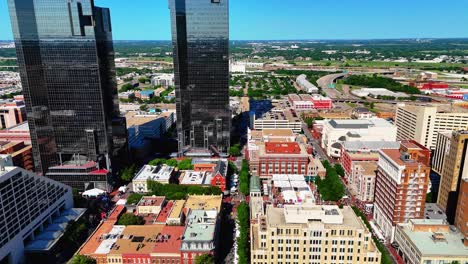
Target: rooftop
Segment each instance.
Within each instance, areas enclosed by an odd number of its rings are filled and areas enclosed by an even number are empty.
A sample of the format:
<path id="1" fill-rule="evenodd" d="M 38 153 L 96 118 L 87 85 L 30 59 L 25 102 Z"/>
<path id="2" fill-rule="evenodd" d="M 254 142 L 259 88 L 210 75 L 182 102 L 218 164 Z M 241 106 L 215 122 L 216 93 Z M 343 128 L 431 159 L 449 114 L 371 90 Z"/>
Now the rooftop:
<path id="1" fill-rule="evenodd" d="M 174 203 L 173 204 L 172 209 L 168 217 L 169 218 L 179 218 L 184 208 L 185 202 L 185 200 L 176 200 L 172 202 Z"/>
<path id="2" fill-rule="evenodd" d="M 269 225 L 277 226 L 294 224 L 305 225 L 311 222 L 320 221 L 324 224 L 329 225 L 341 225 L 359 229 L 366 229 L 363 223 L 349 206 L 346 206 L 342 209 L 335 205 L 310 205 L 306 206 L 292 205 L 285 205 L 284 208 L 275 208 L 270 205 L 267 209 L 267 220 Z"/>
<path id="3" fill-rule="evenodd" d="M 406 224 L 399 224 L 398 227 L 409 239 L 413 243 L 423 256 L 435 256 L 439 255 L 450 256 L 468 256 L 468 247 L 465 247 L 463 243 L 463 235 L 459 230 L 453 227 L 449 227 L 446 223 L 446 221 L 441 219 L 414 219 Z M 414 229 L 415 225 L 419 228 Z"/>
<path id="4" fill-rule="evenodd" d="M 265 150 L 267 154 L 300 154 L 301 150 L 298 143 L 294 142 L 281 142 L 283 143 L 277 142 L 266 142 L 265 145 Z"/>
<path id="5" fill-rule="evenodd" d="M 222 202 L 222 195 L 189 195 L 186 202 L 185 207 L 186 209 L 195 210 L 211 210 L 213 209 L 220 213 Z"/>
<path id="6" fill-rule="evenodd" d="M 133 225 L 125 226 L 121 234 L 111 247 L 108 253 L 115 254 L 147 254 L 152 252 L 157 240 L 165 240 L 164 234 L 162 232 L 165 225 L 159 224 L 153 225 Z"/>
<path id="7" fill-rule="evenodd" d="M 156 243 L 154 248 L 153 249 L 152 253 L 160 253 L 158 254 L 167 253 L 174 253 L 179 254 L 182 241 L 182 239 L 181 238 L 184 232 L 185 228 L 184 226 L 164 226 L 163 231 L 162 229 L 162 234 L 167 235 L 163 238 L 165 239 L 160 239 L 160 241 Z"/>
<path id="8" fill-rule="evenodd" d="M 346 141 L 342 143 L 343 149 L 350 151 L 377 151 L 381 149 L 399 149 L 400 147 L 400 142 L 392 141 Z"/>
<path id="9" fill-rule="evenodd" d="M 408 153 L 400 151 L 401 150 L 395 149 L 384 149 L 380 150 L 380 152 L 387 156 L 387 157 L 400 166 L 416 166 L 420 163 L 416 160 L 412 159 L 410 155 L 408 155 Z"/>
<path id="10" fill-rule="evenodd" d="M 363 168 L 364 172 L 363 174 L 367 176 L 370 175 L 375 176 L 375 172 L 377 169 L 377 163 L 375 162 L 354 162 L 353 164 L 357 165 Z"/>
<path id="11" fill-rule="evenodd" d="M 134 178 L 133 180 L 144 180 L 165 181 L 169 181 L 170 178 L 174 170 L 174 167 L 165 165 L 151 166 L 153 165 L 144 165 L 137 174 Z"/>
<path id="12" fill-rule="evenodd" d="M 367 129 L 373 127 L 378 127 L 382 128 L 389 127 L 394 127 L 393 125 L 384 119 L 378 118 L 373 118 L 371 119 L 343 119 L 329 120 L 328 122 L 333 128 L 338 129 Z"/>
<path id="13" fill-rule="evenodd" d="M 180 184 L 183 185 L 199 185 L 210 184 L 210 181 L 206 178 L 210 175 L 205 171 L 201 171 L 185 170 L 181 176 Z"/>
<path id="14" fill-rule="evenodd" d="M 187 219 L 187 223 L 183 238 L 183 241 L 210 241 L 214 239 L 214 235 L 216 224 L 217 214 L 217 210 L 191 210 Z"/>
<path id="15" fill-rule="evenodd" d="M 165 197 L 163 196 L 143 196 L 139 202 L 138 201 L 138 206 L 162 206 L 165 200 Z"/>

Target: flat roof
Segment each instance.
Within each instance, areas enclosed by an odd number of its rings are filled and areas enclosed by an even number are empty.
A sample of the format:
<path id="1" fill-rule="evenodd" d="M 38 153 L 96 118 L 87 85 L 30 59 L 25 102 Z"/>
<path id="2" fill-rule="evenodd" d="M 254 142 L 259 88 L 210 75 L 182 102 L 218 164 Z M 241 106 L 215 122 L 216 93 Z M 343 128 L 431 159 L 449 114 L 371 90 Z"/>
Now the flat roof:
<path id="1" fill-rule="evenodd" d="M 222 195 L 189 195 L 186 202 L 185 207 L 186 209 L 195 210 L 209 210 L 214 209 L 220 212 L 222 203 Z"/>
<path id="2" fill-rule="evenodd" d="M 161 254 L 177 254 L 177 256 L 180 256 L 180 250 L 182 239 L 180 239 L 183 235 L 186 226 L 169 226 L 165 225 L 160 233 L 166 235 L 165 237 L 155 244 L 152 253 Z"/>
<path id="3" fill-rule="evenodd" d="M 305 225 L 309 222 L 308 219 L 321 219 L 325 225 L 340 225 L 354 228 L 367 230 L 363 223 L 349 206 L 344 206 L 341 210 L 338 206 L 316 205 L 285 205 L 284 208 L 276 208 L 271 206 L 267 207 L 267 223 L 274 226 L 292 224 Z M 290 214 L 287 221 L 286 214 Z"/>
<path id="4" fill-rule="evenodd" d="M 119 237 L 114 243 L 111 248 L 109 252 L 111 254 L 148 254 L 152 252 L 154 247 L 155 247 L 158 236 L 163 236 L 162 231 L 165 225 L 161 224 L 155 224 L 153 225 L 132 225 L 126 226 L 121 234 L 122 238 Z"/>
<path id="5" fill-rule="evenodd" d="M 296 142 L 265 142 L 265 150 L 267 154 L 300 154 L 301 150 L 299 144 Z"/>
<path id="6" fill-rule="evenodd" d="M 381 149 L 399 149 L 400 147 L 400 142 L 394 141 L 346 141 L 342 143 L 343 149 L 350 151 L 363 151 L 361 150 L 370 151 L 377 151 Z"/>
<path id="7" fill-rule="evenodd" d="M 214 235 L 216 226 L 217 210 L 192 210 L 189 214 L 187 219 L 187 223 L 183 238 L 183 241 L 210 241 L 214 239 Z"/>
<path id="8" fill-rule="evenodd" d="M 364 170 L 364 174 L 365 176 L 369 176 L 370 175 L 375 176 L 375 170 L 376 172 L 378 165 L 377 167 L 377 162 L 366 162 L 358 161 L 353 163 L 354 164 L 361 166 Z"/>
<path id="9" fill-rule="evenodd" d="M 440 255 L 447 256 L 468 256 L 468 247 L 465 247 L 463 243 L 464 236 L 457 228 L 452 231 L 450 227 L 447 231 L 438 230 L 433 232 L 423 231 L 412 231 L 412 224 L 399 224 L 398 226 L 401 230 L 417 248 L 423 256 L 436 256 Z M 445 221 L 441 219 L 412 219 L 411 222 L 418 225 L 444 225 Z M 439 242 L 432 238 L 435 233 L 440 235 L 443 239 Z"/>
<path id="10" fill-rule="evenodd" d="M 380 118 L 374 118 L 370 119 L 337 119 L 329 120 L 328 123 L 333 127 L 337 129 L 364 129 L 372 127 L 395 127 L 392 124 L 384 119 Z"/>
<path id="11" fill-rule="evenodd" d="M 173 202 L 173 206 L 171 211 L 168 217 L 169 218 L 179 218 L 184 208 L 185 202 L 185 200 L 174 200 Z"/>
<path id="12" fill-rule="evenodd" d="M 198 185 L 209 184 L 209 181 L 207 180 L 208 174 L 206 171 L 197 171 L 187 170 L 185 171 L 184 171 L 181 177 L 182 177 L 179 184 L 184 185 Z"/>
<path id="13" fill-rule="evenodd" d="M 144 165 L 137 174 L 134 178 L 133 180 L 145 180 L 164 181 L 168 181 L 170 178 L 174 169 L 174 167 L 170 166 L 164 164 L 164 165 L 153 166 L 151 165 Z"/>
<path id="14" fill-rule="evenodd" d="M 162 206 L 165 200 L 165 196 L 143 196 L 138 203 L 137 207 L 138 206 Z"/>
<path id="15" fill-rule="evenodd" d="M 385 154 L 385 155 L 396 163 L 401 166 L 414 166 L 418 164 L 420 163 L 415 160 L 411 159 L 405 160 L 402 159 L 402 154 L 404 154 L 397 149 L 382 149 L 381 152 Z"/>

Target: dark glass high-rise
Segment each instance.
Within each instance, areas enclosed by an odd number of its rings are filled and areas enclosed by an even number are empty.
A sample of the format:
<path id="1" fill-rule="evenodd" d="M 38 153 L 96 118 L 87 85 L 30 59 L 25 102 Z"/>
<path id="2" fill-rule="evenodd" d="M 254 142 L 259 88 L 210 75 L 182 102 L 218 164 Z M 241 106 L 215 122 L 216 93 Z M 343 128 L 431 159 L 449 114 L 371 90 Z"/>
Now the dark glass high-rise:
<path id="1" fill-rule="evenodd" d="M 109 9 L 94 6 L 93 0 L 7 0 L 11 19 L 24 95 L 33 148 L 33 153 L 36 172 L 46 174 L 49 167 L 64 164 L 68 161 L 79 160 L 95 161 L 103 168 L 111 169 L 111 162 L 121 151 L 125 152 L 126 146 L 125 122 L 119 115 L 112 36 Z"/>
<path id="2" fill-rule="evenodd" d="M 177 123 L 177 129 L 179 145 L 179 154 L 190 148 L 197 149 L 209 149 L 221 153 L 228 153 L 230 142 L 231 113 L 229 107 L 229 31 L 228 0 L 169 0 L 171 19 L 175 80 Z"/>

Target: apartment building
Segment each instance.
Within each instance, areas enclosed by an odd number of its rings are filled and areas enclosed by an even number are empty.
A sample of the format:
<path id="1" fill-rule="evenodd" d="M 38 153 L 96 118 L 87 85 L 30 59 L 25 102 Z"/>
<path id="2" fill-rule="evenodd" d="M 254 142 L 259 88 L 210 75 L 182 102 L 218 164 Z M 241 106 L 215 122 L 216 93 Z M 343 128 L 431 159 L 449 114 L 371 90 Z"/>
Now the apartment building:
<path id="1" fill-rule="evenodd" d="M 380 263 L 381 254 L 374 243 L 371 234 L 361 219 L 357 217 L 353 210 L 347 206 L 341 209 L 337 206 L 317 205 L 302 206 L 292 205 L 286 205 L 282 208 L 267 207 L 265 216 L 259 213 L 258 219 L 253 220 L 251 226 L 251 263 L 255 264 L 272 263 L 282 264 L 289 263 L 301 264 L 352 263 Z"/>
<path id="2" fill-rule="evenodd" d="M 468 112 L 440 112 L 436 106 L 418 105 L 399 105 L 396 111 L 395 123 L 398 128 L 397 139 L 400 140 L 407 140 L 411 139 L 420 143 L 430 149 L 435 149 L 438 132 L 466 129 L 468 128 Z"/>
<path id="3" fill-rule="evenodd" d="M 442 263 L 468 263 L 468 244 L 463 244 L 463 235 L 457 228 L 451 227 L 444 219 L 413 219 L 405 223 L 397 224 L 395 234 L 395 243 L 398 244 L 397 251 L 406 263 L 415 264 Z"/>
<path id="4" fill-rule="evenodd" d="M 420 144 L 414 141 L 402 141 L 400 150 L 390 149 L 386 149 L 379 151 L 379 158 L 376 178 L 374 212 L 374 219 L 386 239 L 393 240 L 394 236 L 395 225 L 399 223 L 404 223 L 411 219 L 420 219 L 424 217 L 425 200 L 429 184 L 430 164 L 430 151 Z"/>
<path id="5" fill-rule="evenodd" d="M 352 171 L 351 176 L 349 179 L 348 184 L 350 191 L 358 200 L 365 202 L 372 202 L 374 199 L 375 186 L 375 182 L 377 166 L 377 162 L 354 162 Z"/>

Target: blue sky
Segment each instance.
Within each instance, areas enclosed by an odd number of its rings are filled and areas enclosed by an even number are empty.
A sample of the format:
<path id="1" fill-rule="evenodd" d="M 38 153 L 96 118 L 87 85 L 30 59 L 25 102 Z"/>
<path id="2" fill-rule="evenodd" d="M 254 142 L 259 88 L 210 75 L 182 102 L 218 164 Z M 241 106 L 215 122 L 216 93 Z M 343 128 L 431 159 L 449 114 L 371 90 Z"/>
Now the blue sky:
<path id="1" fill-rule="evenodd" d="M 441 38 L 468 37 L 468 0 L 462 0 L 394 0 L 390 1 L 380 0 L 230 0 L 230 37 L 235 40 L 270 39 L 362 39 L 385 38 Z M 95 0 L 97 5 L 111 7 L 111 12 L 115 40 L 166 40 L 170 39 L 169 11 L 167 5 L 167 0 Z M 8 12 L 5 0 L 0 0 L 0 39 L 12 39 Z"/>

